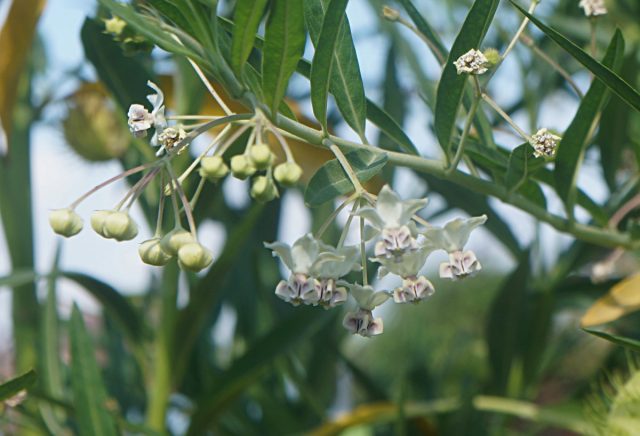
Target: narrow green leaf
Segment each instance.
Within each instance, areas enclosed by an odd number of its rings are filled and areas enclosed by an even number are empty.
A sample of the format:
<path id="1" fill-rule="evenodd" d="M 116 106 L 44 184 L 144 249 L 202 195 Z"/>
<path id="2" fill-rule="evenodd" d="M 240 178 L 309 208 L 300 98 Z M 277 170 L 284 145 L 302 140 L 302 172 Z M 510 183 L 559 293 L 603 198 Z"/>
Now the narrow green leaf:
<path id="1" fill-rule="evenodd" d="M 450 153 L 451 139 L 468 75 L 464 74 L 458 75 L 453 62 L 470 49 L 479 49 L 495 13 L 499 0 L 475 0 L 453 45 L 445 66 L 438 86 L 434 124 L 437 137 L 441 146 L 446 153 Z"/>
<path id="2" fill-rule="evenodd" d="M 204 435 L 209 426 L 229 403 L 264 373 L 276 358 L 289 350 L 297 343 L 306 339 L 321 327 L 324 323 L 333 318 L 331 314 L 314 311 L 305 308 L 298 311 L 292 316 L 283 320 L 274 326 L 272 330 L 262 337 L 257 339 L 244 355 L 235 361 L 227 372 L 221 375 L 213 385 L 213 390 L 203 395 L 204 400 L 194 412 L 187 436 Z"/>
<path id="3" fill-rule="evenodd" d="M 419 154 L 415 146 L 411 140 L 406 134 L 401 126 L 388 114 L 381 108 L 367 99 L 367 118 L 391 139 L 396 142 L 398 147 L 404 152 L 414 155 L 419 155 Z"/>
<path id="4" fill-rule="evenodd" d="M 116 427 L 106 408 L 107 395 L 95 356 L 91 338 L 86 330 L 84 321 L 78 307 L 74 305 L 70 323 L 70 336 L 72 361 L 71 368 L 71 376 L 77 422 L 81 434 L 97 436 L 110 435 L 116 435 Z"/>
<path id="5" fill-rule="evenodd" d="M 38 279 L 39 275 L 35 271 L 31 270 L 14 270 L 12 273 L 6 276 L 0 277 L 0 287 L 4 287 L 4 286 L 13 288 L 15 287 L 19 287 L 26 284 L 33 283 Z"/>
<path id="6" fill-rule="evenodd" d="M 533 149 L 527 142 L 513 149 L 509 157 L 505 179 L 505 186 L 509 189 L 513 188 L 526 177 L 533 175 L 534 173 L 545 165 L 544 159 L 536 158 L 533 155 Z"/>
<path id="7" fill-rule="evenodd" d="M 295 70 L 304 50 L 306 36 L 304 28 L 303 5 L 300 0 L 273 0 L 266 27 L 262 66 L 263 82 L 263 88 L 267 104 L 273 113 L 276 113 L 285 94 L 289 80 Z"/>
<path id="8" fill-rule="evenodd" d="M 133 344 L 140 344 L 142 340 L 143 330 L 140 316 L 134 307 L 114 288 L 110 285 L 86 274 L 74 272 L 61 272 L 62 276 L 75 282 L 81 286 L 100 302 L 107 314 L 121 327 L 127 338 L 131 340 Z"/>
<path id="9" fill-rule="evenodd" d="M 339 196 L 353 191 L 353 186 L 343 168 L 337 160 L 333 159 L 322 166 L 314 175 L 308 183 L 304 196 L 306 204 L 313 207 L 335 198 Z M 388 156 L 384 153 L 376 153 L 365 150 L 355 150 L 344 154 L 351 165 L 360 181 L 365 182 L 380 172 L 388 160 Z"/>
<path id="10" fill-rule="evenodd" d="M 560 46 L 588 69 L 609 88 L 623 100 L 633 108 L 640 111 L 640 93 L 631 86 L 610 68 L 597 61 L 575 44 L 567 39 L 555 30 L 547 26 L 538 19 L 516 4 L 514 0 L 510 0 L 512 4 L 531 20 L 535 25 Z"/>
<path id="11" fill-rule="evenodd" d="M 33 370 L 31 370 L 19 376 L 0 384 L 0 403 L 14 396 L 19 393 L 23 390 L 27 390 L 33 386 L 37 378 L 36 372 Z"/>
<path id="12" fill-rule="evenodd" d="M 430 49 L 441 63 L 449 56 L 449 52 L 442 42 L 438 35 L 424 17 L 423 17 L 410 0 L 400 0 L 400 4 L 404 7 L 413 22 L 420 33 L 431 42 Z"/>
<path id="13" fill-rule="evenodd" d="M 590 140 L 594 125 L 598 120 L 598 115 L 606 101 L 607 89 L 604 83 L 598 80 L 594 80 L 589 90 L 583 99 L 573 120 L 567 129 L 558 147 L 555 163 L 555 175 L 557 191 L 564 203 L 569 216 L 573 216 L 577 192 L 576 184 L 578 175 L 584 156 L 585 151 Z M 624 51 L 624 42 L 621 32 L 617 30 L 603 59 L 603 64 L 616 70 L 621 66 L 622 58 Z"/>
<path id="14" fill-rule="evenodd" d="M 633 339 L 617 335 L 609 334 L 604 332 L 591 329 L 582 329 L 591 334 L 616 344 L 620 345 L 633 351 L 640 352 L 640 341 Z"/>
<path id="15" fill-rule="evenodd" d="M 312 62 L 310 77 L 312 107 L 315 115 L 325 131 L 327 131 L 327 109 L 329 90 L 335 58 L 334 54 L 337 50 L 338 37 L 342 25 L 346 17 L 346 7 L 349 0 L 330 0 L 322 24 L 321 30 L 317 40 L 316 49 Z"/>
<path id="16" fill-rule="evenodd" d="M 243 66 L 247 60 L 253 48 L 256 35 L 267 1 L 268 0 L 237 0 L 234 16 L 234 21 L 236 25 L 233 32 L 231 54 L 231 66 L 237 74 L 240 74 Z"/>
<path id="17" fill-rule="evenodd" d="M 343 19 L 338 29 L 334 30 L 336 34 L 335 46 L 332 55 L 332 63 L 330 70 L 329 90 L 334 97 L 338 108 L 349 126 L 365 141 L 365 124 L 367 109 L 364 87 L 348 19 L 343 12 Z M 317 50 L 327 9 L 330 5 L 328 0 L 306 0 L 305 5 L 305 21 L 312 41 Z"/>

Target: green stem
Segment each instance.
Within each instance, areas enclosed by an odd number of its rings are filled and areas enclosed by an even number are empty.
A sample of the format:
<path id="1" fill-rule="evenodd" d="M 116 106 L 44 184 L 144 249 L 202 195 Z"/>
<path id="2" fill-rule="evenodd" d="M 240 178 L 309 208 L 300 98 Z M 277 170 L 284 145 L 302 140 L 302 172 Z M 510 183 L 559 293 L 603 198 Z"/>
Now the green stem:
<path id="1" fill-rule="evenodd" d="M 353 205 L 341 234 L 339 241 L 337 245 L 337 249 L 342 247 L 344 243 L 350 227 L 354 216 L 354 214 L 358 207 L 358 202 L 356 201 Z"/>
<path id="2" fill-rule="evenodd" d="M 482 99 L 490 105 L 510 126 L 524 139 L 528 142 L 530 142 L 530 136 L 520 128 L 510 116 L 505 112 L 500 107 L 488 94 L 484 93 L 482 95 Z"/>
<path id="3" fill-rule="evenodd" d="M 349 204 L 358 198 L 358 194 L 354 193 L 338 206 L 334 212 L 327 218 L 321 226 L 316 235 L 316 239 L 320 239 L 329 226 L 335 219 L 342 210 Z"/>
<path id="4" fill-rule="evenodd" d="M 366 242 L 364 236 L 365 226 L 365 222 L 364 217 L 360 216 L 359 222 L 360 238 L 361 266 L 362 264 L 362 276 L 363 286 L 367 286 L 368 284 L 367 257 L 366 259 Z"/>
<path id="5" fill-rule="evenodd" d="M 474 76 L 476 87 L 477 95 L 473 100 L 469 111 L 465 123 L 454 158 L 453 159 L 448 166 L 447 171 L 449 173 L 456 170 L 458 165 L 464 154 L 464 146 L 474 119 L 476 113 L 479 106 L 480 98 L 480 91 L 476 76 Z"/>
<path id="6" fill-rule="evenodd" d="M 539 220 L 547 223 L 559 231 L 570 234 L 579 239 L 598 245 L 609 247 L 640 248 L 640 242 L 632 240 L 629 235 L 616 231 L 578 223 L 572 224 L 566 219 L 550 212 L 525 198 L 514 193 L 509 193 L 506 188 L 491 181 L 475 177 L 456 170 L 447 175 L 444 165 L 439 161 L 392 151 L 383 151 L 375 147 L 361 144 L 334 136 L 330 136 L 330 141 L 346 149 L 357 150 L 365 150 L 375 153 L 385 153 L 388 157 L 390 164 L 405 167 L 446 180 L 472 191 L 480 194 L 494 197 L 522 210 Z M 277 116 L 277 126 L 283 129 L 311 144 L 324 148 L 330 148 L 326 145 L 324 133 L 282 116 Z"/>
<path id="7" fill-rule="evenodd" d="M 347 175 L 351 182 L 354 187 L 355 191 L 358 195 L 366 191 L 362 186 L 355 172 L 348 161 L 345 156 L 337 145 L 328 141 L 327 141 L 329 149 L 331 150 Z M 325 143 L 323 140 L 323 144 Z"/>

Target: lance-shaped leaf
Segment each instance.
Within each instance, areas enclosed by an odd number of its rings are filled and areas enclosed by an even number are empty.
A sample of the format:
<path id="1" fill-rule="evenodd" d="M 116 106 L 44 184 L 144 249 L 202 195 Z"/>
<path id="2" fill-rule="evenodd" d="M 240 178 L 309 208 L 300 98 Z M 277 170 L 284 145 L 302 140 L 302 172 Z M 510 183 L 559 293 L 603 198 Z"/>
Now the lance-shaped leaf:
<path id="1" fill-rule="evenodd" d="M 22 391 L 30 388 L 35 382 L 37 378 L 36 374 L 34 370 L 31 370 L 19 376 L 0 384 L 0 402 L 7 400 L 14 396 L 18 394 Z"/>
<path id="2" fill-rule="evenodd" d="M 607 98 L 607 89 L 604 83 L 598 80 L 594 80 L 589 90 L 583 99 L 573 121 L 567 129 L 558 147 L 555 169 L 555 175 L 557 191 L 559 195 L 564 202 L 569 216 L 573 216 L 574 207 L 576 200 L 577 190 L 576 186 L 578 173 L 581 166 L 586 148 L 591 138 L 594 126 L 598 119 L 598 115 Z M 603 60 L 603 64 L 616 70 L 620 68 L 624 51 L 624 42 L 621 32 L 617 30 L 611 42 Z"/>
<path id="3" fill-rule="evenodd" d="M 479 49 L 495 13 L 499 0 L 475 0 L 453 45 L 442 74 L 438 87 L 434 122 L 436 135 L 443 150 L 448 153 L 450 149 L 450 143 L 465 85 L 468 79 L 466 74 L 458 75 L 453 62 L 470 49 Z"/>
<path id="4" fill-rule="evenodd" d="M 620 345 L 636 352 L 640 352 L 640 341 L 630 338 L 618 335 L 611 334 L 591 329 L 584 329 L 584 331 L 616 344 Z"/>
<path id="5" fill-rule="evenodd" d="M 352 37 L 348 19 L 343 11 L 342 22 L 338 28 L 334 30 L 336 37 L 332 54 L 332 63 L 330 67 L 329 88 L 336 101 L 338 108 L 349 126 L 364 140 L 366 115 L 367 109 L 364 87 L 358 63 L 357 55 Z M 306 0 L 305 5 L 305 20 L 312 41 L 317 49 L 325 16 L 329 5 L 329 0 Z"/>
<path id="6" fill-rule="evenodd" d="M 86 330 L 85 324 L 78 307 L 74 306 L 72 313 L 70 325 L 70 336 L 72 361 L 71 368 L 71 377 L 77 423 L 81 434 L 100 436 L 117 435 L 114 422 L 106 408 L 107 395 L 95 356 L 91 338 Z"/>
<path id="7" fill-rule="evenodd" d="M 253 48 L 256 35 L 267 1 L 268 0 L 239 0 L 236 5 L 234 17 L 235 26 L 233 32 L 231 51 L 231 66 L 237 74 L 241 73 L 242 68 L 247 60 Z"/>
<path id="8" fill-rule="evenodd" d="M 512 0 L 509 1 L 526 16 L 541 30 L 561 47 L 587 68 L 609 88 L 623 100 L 633 108 L 640 111 L 640 93 L 632 87 L 610 68 L 597 61 L 574 43 L 570 41 L 555 30 L 547 26 L 538 19 L 527 12 Z"/>
<path id="9" fill-rule="evenodd" d="M 272 4 L 266 27 L 262 68 L 263 80 L 262 84 L 266 102 L 272 112 L 276 113 L 285 94 L 291 76 L 295 70 L 304 50 L 306 36 L 304 28 L 303 5 L 300 0 L 274 0 Z"/>
<path id="10" fill-rule="evenodd" d="M 327 201 L 329 201 L 341 195 L 351 192 L 354 188 L 350 180 L 339 162 L 335 158 L 325 164 L 317 171 L 309 182 L 304 197 L 306 203 L 310 206 L 317 206 Z M 388 160 L 388 156 L 384 153 L 376 153 L 365 150 L 356 150 L 345 154 L 346 157 L 361 183 L 364 183 L 380 172 Z"/>

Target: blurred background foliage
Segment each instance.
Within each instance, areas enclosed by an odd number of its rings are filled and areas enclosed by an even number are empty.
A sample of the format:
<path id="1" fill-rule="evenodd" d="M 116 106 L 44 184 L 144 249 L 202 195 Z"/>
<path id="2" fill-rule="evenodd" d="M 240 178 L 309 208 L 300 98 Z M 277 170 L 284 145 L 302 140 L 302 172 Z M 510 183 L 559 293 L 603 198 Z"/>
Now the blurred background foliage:
<path id="1" fill-rule="evenodd" d="M 181 113 L 220 114 L 183 58 L 152 48 L 154 44 L 135 32 L 117 42 L 103 30 L 110 13 L 96 4 L 95 16 L 87 18 L 80 35 L 93 76 L 74 71 L 78 89 L 66 96 L 32 95 L 32 85 L 48 67 L 36 28 L 45 0 L 13 0 L 0 35 L 0 117 L 6 138 L 0 159 L 0 214 L 12 272 L 0 278 L 1 292 L 12 292 L 13 364 L 3 375 L 14 380 L 0 386 L 0 431 L 6 434 L 188 434 L 279 435 L 300 433 L 366 435 L 640 434 L 640 384 L 635 355 L 640 348 L 639 313 L 633 313 L 640 305 L 638 276 L 624 279 L 638 269 L 637 253 L 627 252 L 612 262 L 610 274 L 596 282 L 589 276 L 593 265 L 609 257 L 612 251 L 580 241 L 554 245 L 537 227 L 523 238 L 508 211 L 484 197 L 432 176 L 420 176 L 440 205 L 423 218 L 437 220 L 451 210 L 490 215 L 484 255 L 499 259 L 465 284 L 437 282 L 437 295 L 422 304 L 385 308 L 385 335 L 370 341 L 350 336 L 340 327 L 341 313 L 287 306 L 272 295 L 281 271 L 261 242 L 276 240 L 287 213 L 282 200 L 236 208 L 215 185 L 205 187 L 196 217 L 199 222 L 212 219 L 223 225 L 227 241 L 211 269 L 202 275 L 181 275 L 174 264 L 157 273 L 136 296 L 127 296 L 108 283 L 81 272 L 60 270 L 57 255 L 49 271 L 34 271 L 34 250 L 52 250 L 34 245 L 30 166 L 31 131 L 36 122 L 56 122 L 71 149 L 81 158 L 93 162 L 117 159 L 125 169 L 154 157 L 147 144 L 129 137 L 124 114 L 131 103 L 145 101 L 147 79 L 160 83 L 168 97 L 168 106 Z M 362 1 L 361 7 L 370 8 L 379 21 L 369 31 L 353 34 L 361 58 L 368 55 L 361 47 L 385 52 L 376 81 L 366 80 L 366 93 L 400 124 L 418 123 L 425 129 L 432 123 L 413 114 L 416 100 L 432 107 L 440 69 L 412 32 L 380 16 L 384 1 Z M 613 96 L 602 113 L 599 133 L 586 158 L 602 165 L 601 174 L 609 192 L 600 206 L 610 213 L 638 190 L 639 116 Z M 521 43 L 507 68 L 491 86 L 503 98 L 507 112 L 526 121 L 534 131 L 556 99 L 579 102 L 571 86 Z M 627 44 L 621 76 L 637 89 L 639 85 L 640 5 L 636 0 L 608 1 L 609 15 L 598 23 L 598 48 L 603 51 L 616 27 L 621 29 Z M 409 23 L 420 12 L 449 47 L 471 3 L 467 0 L 391 1 Z M 589 26 L 575 0 L 543 1 L 537 15 L 581 47 L 589 47 Z M 84 316 L 76 306 L 70 318 L 60 316 L 57 301 L 60 281 L 72 280 L 101 303 L 102 316 Z M 544 54 L 562 65 L 579 84 L 588 82 L 588 72 L 567 53 L 531 25 L 526 35 Z M 503 49 L 522 17 L 508 4 L 502 4 L 484 45 Z M 331 154 L 298 141 L 292 149 L 305 171 L 302 187 Z M 294 81 L 287 102 L 301 121 L 309 117 L 309 94 Z M 580 329 L 580 318 L 591 305 L 589 324 L 611 322 L 598 338 Z M 140 199 L 148 224 L 153 225 L 157 194 L 150 192 Z M 327 205 L 311 209 L 312 228 L 316 229 L 333 209 Z M 61 119 L 46 119 L 45 108 L 62 104 L 67 108 Z M 328 116 L 332 129 L 345 131 L 336 108 Z M 218 4 L 220 15 L 233 18 L 234 1 Z M 397 176 L 388 165 L 373 186 Z M 170 5 L 174 2 L 133 1 L 138 7 Z M 394 143 L 382 133 L 376 140 L 381 145 Z M 189 299 L 177 306 L 178 290 Z M 187 166 L 190 160 L 186 153 L 177 165 Z M 433 154 L 437 150 L 421 146 L 420 151 Z M 15 396 L 27 388 L 24 400 Z M 242 107 L 225 97 L 234 109 Z M 428 135 L 419 142 L 434 142 Z"/>

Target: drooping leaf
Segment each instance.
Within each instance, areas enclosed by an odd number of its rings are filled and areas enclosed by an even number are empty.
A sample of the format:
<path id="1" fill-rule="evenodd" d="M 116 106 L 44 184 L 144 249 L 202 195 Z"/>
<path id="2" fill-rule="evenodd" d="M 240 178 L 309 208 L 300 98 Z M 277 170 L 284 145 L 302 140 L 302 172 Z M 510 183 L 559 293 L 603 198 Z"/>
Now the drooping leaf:
<path id="1" fill-rule="evenodd" d="M 332 55 L 332 64 L 330 68 L 330 77 L 329 90 L 334 97 L 337 105 L 346 122 L 364 141 L 365 123 L 367 108 L 364 87 L 348 19 L 343 11 L 342 23 L 336 30 L 335 46 Z M 305 21 L 312 41 L 317 49 L 327 9 L 330 5 L 328 0 L 310 0 L 305 2 Z"/>
<path id="2" fill-rule="evenodd" d="M 310 75 L 311 97 L 313 112 L 325 131 L 327 131 L 327 108 L 330 84 L 335 61 L 336 59 L 334 54 L 337 50 L 338 36 L 339 35 L 346 16 L 346 7 L 349 0 L 331 0 L 327 6 L 327 11 L 324 15 L 321 29 L 317 39 L 316 50 L 312 62 Z"/>
<path id="3" fill-rule="evenodd" d="M 231 65 L 237 74 L 241 73 L 242 68 L 253 48 L 256 35 L 261 19 L 263 15 L 267 0 L 239 0 L 236 4 L 234 18 L 235 26 L 233 32 L 231 52 Z"/>
<path id="4" fill-rule="evenodd" d="M 18 84 L 29 55 L 35 32 L 36 26 L 47 0 L 23 0 L 12 2 L 3 26 L 0 32 L 0 157 L 9 151 L 9 139 L 11 135 L 11 126 L 13 122 L 13 110 L 17 98 Z"/>
<path id="5" fill-rule="evenodd" d="M 308 184 L 304 196 L 306 204 L 310 206 L 316 206 L 333 199 L 341 195 L 351 192 L 354 188 L 346 173 L 338 161 L 339 160 L 333 159 L 322 166 L 314 175 Z M 380 172 L 388 160 L 388 156 L 384 153 L 376 153 L 365 150 L 356 150 L 344 154 L 361 182 L 365 182 Z"/>
<path id="6" fill-rule="evenodd" d="M 589 90 L 583 99 L 573 120 L 567 129 L 558 147 L 555 165 L 555 174 L 557 191 L 564 203 L 569 215 L 572 216 L 577 194 L 577 179 L 586 148 L 590 140 L 594 125 L 597 121 L 598 115 L 606 100 L 607 94 L 607 89 L 603 82 L 595 79 Z M 624 50 L 624 42 L 621 32 L 617 30 L 603 59 L 602 64 L 616 71 L 620 68 Z"/>
<path id="7" fill-rule="evenodd" d="M 447 49 L 442 42 L 438 35 L 424 17 L 423 17 L 410 0 L 400 0 L 400 2 L 417 28 L 431 43 L 429 47 L 436 57 L 443 64 L 449 54 Z"/>
<path id="8" fill-rule="evenodd" d="M 266 27 L 263 51 L 263 60 L 262 69 L 263 81 L 262 85 L 267 104 L 273 113 L 276 113 L 285 94 L 289 80 L 295 69 L 304 51 L 305 41 L 303 2 L 296 0 L 273 0 Z"/>
<path id="9" fill-rule="evenodd" d="M 613 343 L 620 345 L 633 351 L 640 352 L 640 341 L 626 337 L 618 335 L 611 334 L 604 332 L 591 329 L 584 329 L 584 331 Z"/>
<path id="10" fill-rule="evenodd" d="M 0 386 L 0 403 L 18 394 L 22 391 L 31 388 L 34 384 L 37 378 L 36 372 L 33 369 L 23 374 L 10 380 L 3 382 Z"/>
<path id="11" fill-rule="evenodd" d="M 95 356 L 91 338 L 86 329 L 80 310 L 74 305 L 71 318 L 70 329 L 71 355 L 72 359 L 71 368 L 71 376 L 77 423 L 81 434 L 100 436 L 117 435 L 115 424 L 106 407 L 107 395 Z"/>
<path id="12" fill-rule="evenodd" d="M 604 296 L 600 298 L 590 307 L 581 320 L 582 327 L 590 327 L 614 321 L 630 313 L 640 310 L 640 274 L 636 274 L 623 280 L 617 284 Z"/>
<path id="13" fill-rule="evenodd" d="M 204 434 L 209 426 L 224 409 L 245 389 L 263 374 L 277 357 L 288 351 L 297 343 L 306 339 L 324 324 L 333 317 L 326 313 L 300 308 L 295 315 L 276 324 L 273 329 L 255 342 L 242 357 L 233 362 L 229 370 L 220 376 L 218 380 L 213 385 L 213 390 L 203 396 L 203 400 L 194 413 L 186 436 L 194 436 Z"/>
<path id="14" fill-rule="evenodd" d="M 499 2 L 498 0 L 475 0 L 453 45 L 445 66 L 438 86 L 434 124 L 437 138 L 441 146 L 446 153 L 450 152 L 451 139 L 468 75 L 464 74 L 458 75 L 453 62 L 470 49 L 479 49 L 486 33 L 493 18 Z"/>
<path id="15" fill-rule="evenodd" d="M 134 58 L 124 56 L 120 47 L 109 35 L 104 34 L 103 27 L 95 20 L 87 18 L 82 26 L 81 35 L 86 57 L 93 64 L 100 79 L 112 94 L 122 110 L 128 110 L 130 105 L 136 103 L 143 104 L 147 102 L 146 96 L 151 92 L 146 83 L 151 77 L 144 65 Z"/>
<path id="16" fill-rule="evenodd" d="M 108 284 L 91 276 L 82 273 L 74 272 L 64 272 L 60 275 L 73 281 L 82 287 L 100 302 L 106 313 L 114 319 L 129 339 L 135 344 L 139 344 L 142 340 L 143 330 L 140 317 L 135 308 L 114 288 Z"/>
<path id="17" fill-rule="evenodd" d="M 538 19 L 530 14 L 512 0 L 509 1 L 526 16 L 541 30 L 578 61 L 591 71 L 594 75 L 623 100 L 633 108 L 640 111 L 640 93 L 632 87 L 611 69 L 596 60 L 575 44 L 563 36 L 555 30 L 547 26 Z"/>

